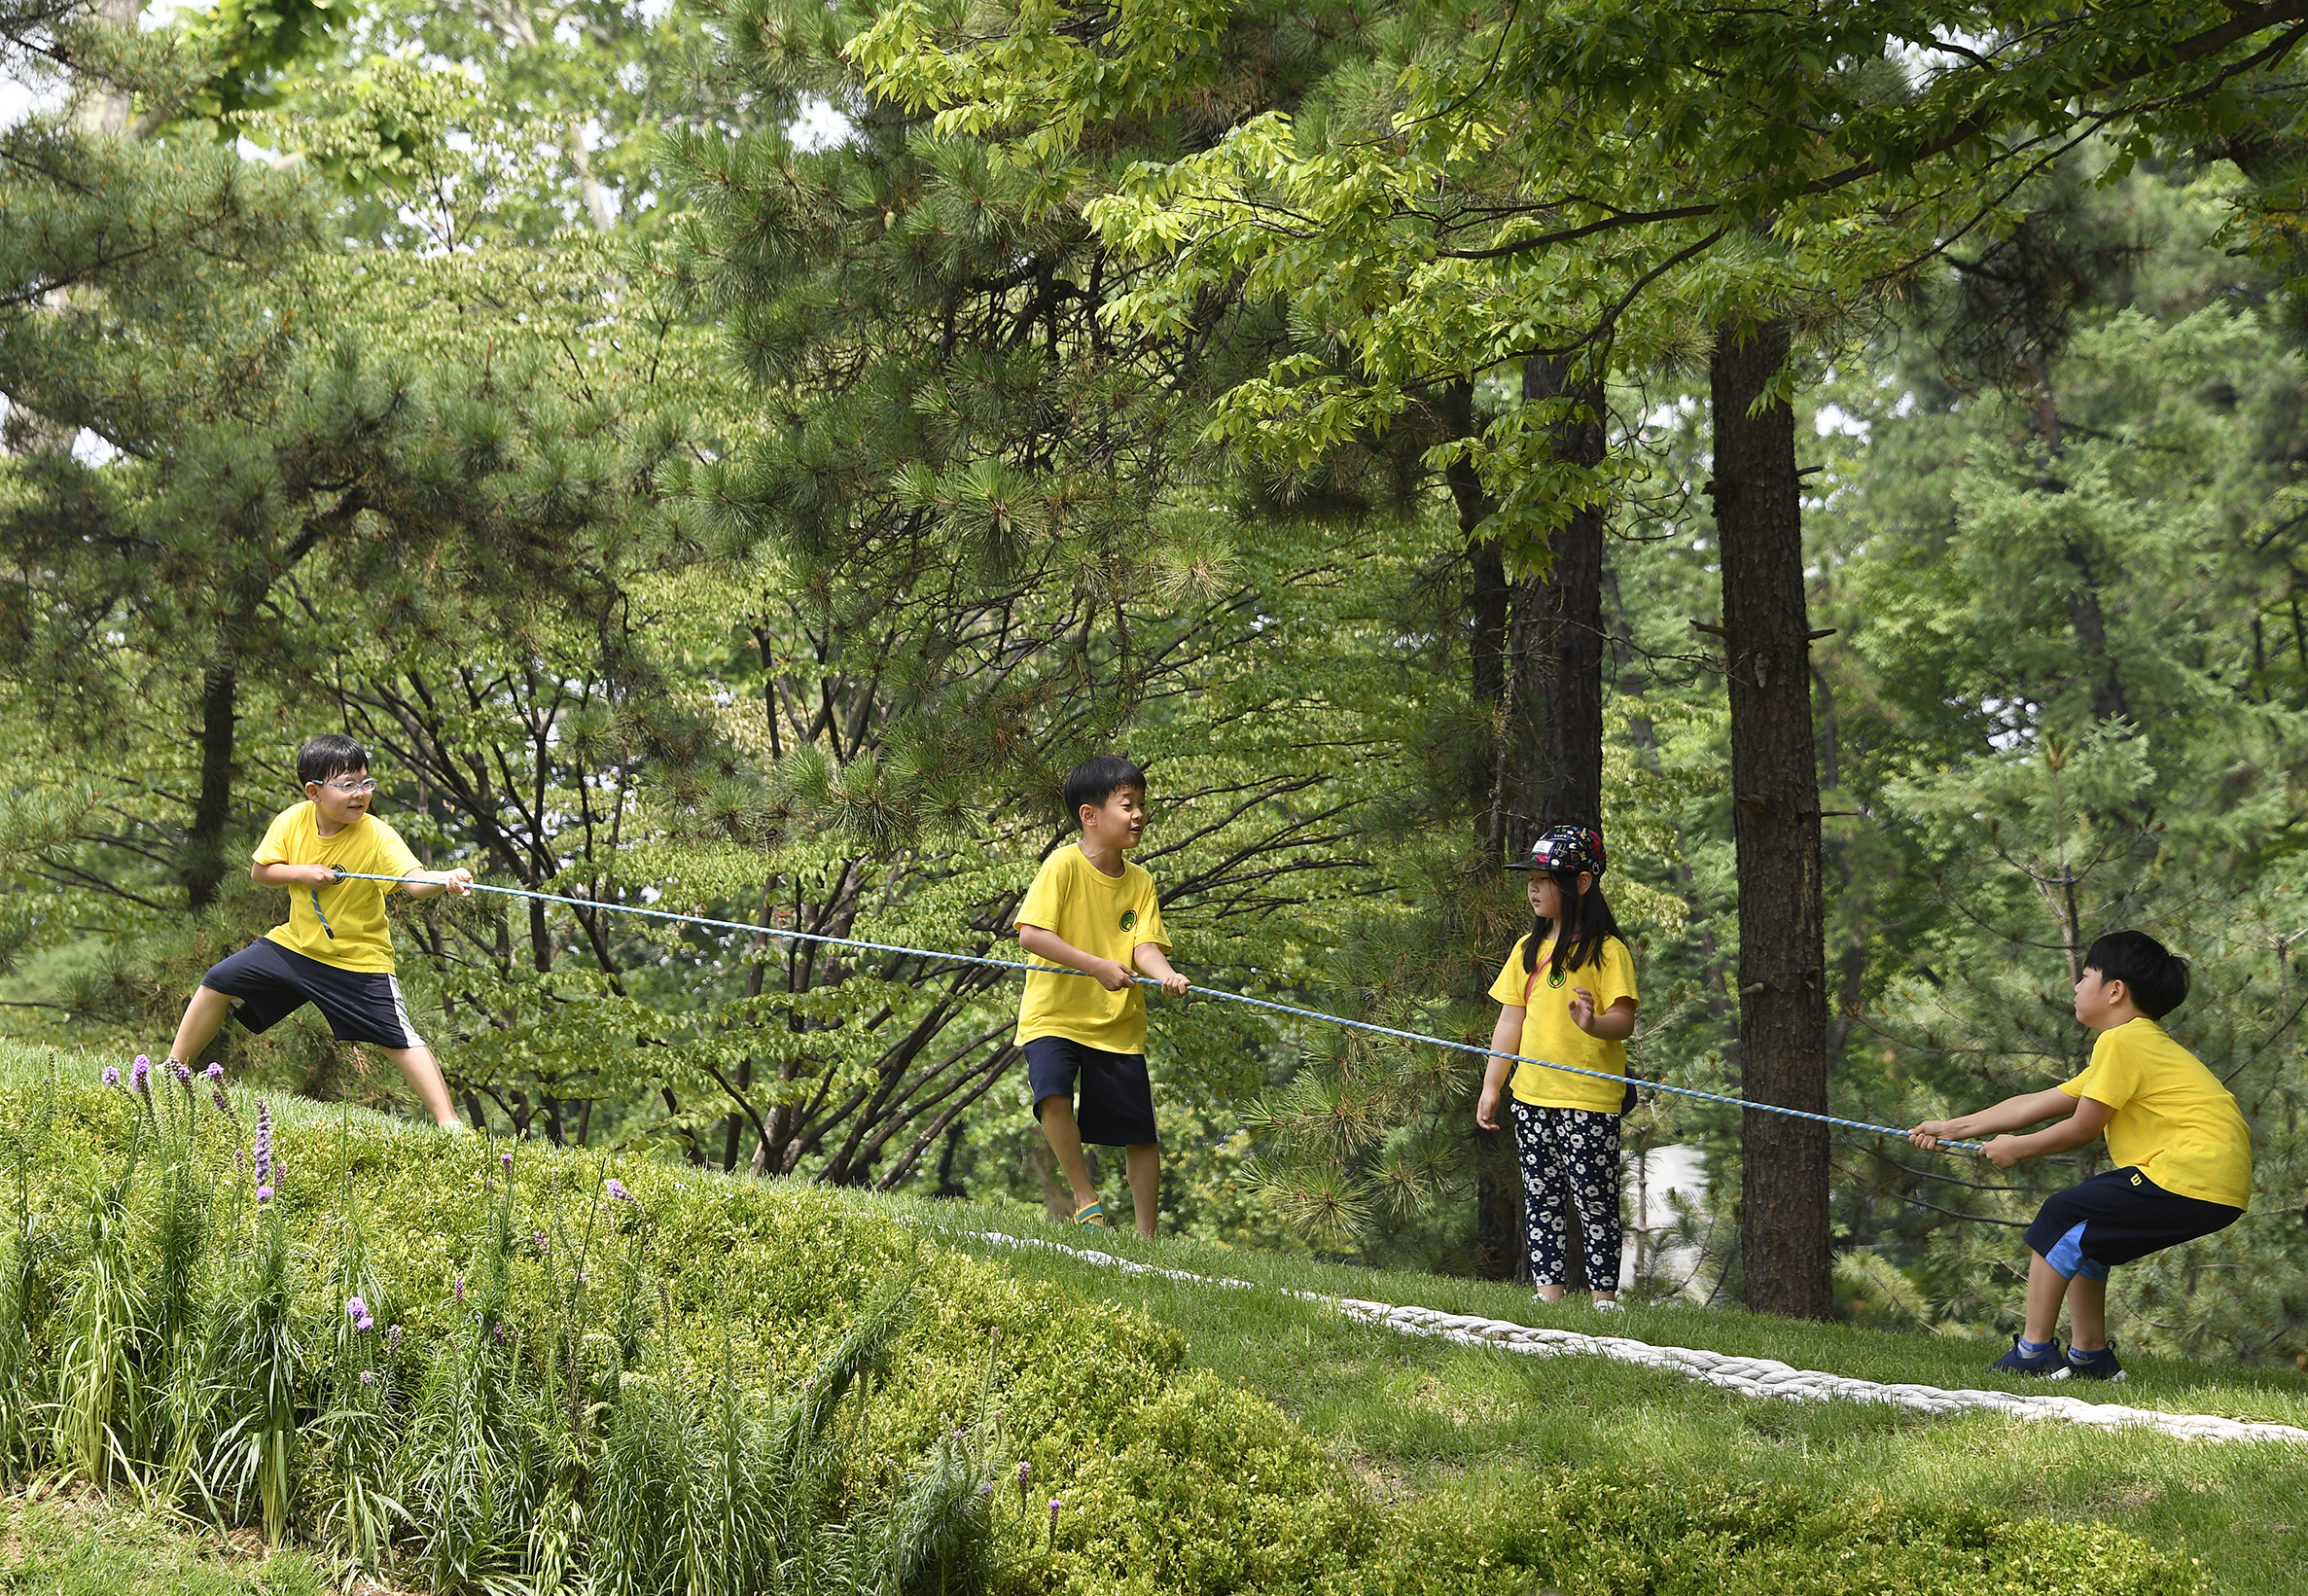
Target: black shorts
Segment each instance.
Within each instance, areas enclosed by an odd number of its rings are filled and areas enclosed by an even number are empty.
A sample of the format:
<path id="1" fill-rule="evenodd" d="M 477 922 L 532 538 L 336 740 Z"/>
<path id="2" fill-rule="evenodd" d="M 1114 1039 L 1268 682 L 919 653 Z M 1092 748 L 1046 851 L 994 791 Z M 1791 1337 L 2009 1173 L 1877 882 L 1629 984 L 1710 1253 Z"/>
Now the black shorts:
<path id="1" fill-rule="evenodd" d="M 1082 1140 L 1092 1145 L 1128 1147 L 1156 1144 L 1157 1138 L 1148 1068 L 1144 1054 L 1123 1054 L 1096 1048 L 1066 1038 L 1046 1035 L 1023 1044 L 1033 1105 L 1038 1120 L 1043 1103 L 1053 1096 L 1073 1101 L 1079 1076 L 1080 1099 L 1077 1115 Z"/>
<path id="2" fill-rule="evenodd" d="M 411 1023 L 398 982 L 393 974 L 348 971 L 309 958 L 263 938 L 209 969 L 201 985 L 239 1000 L 233 1013 L 250 1033 L 263 1034 L 309 1001 L 321 1011 L 337 1040 L 403 1049 L 427 1046 Z"/>
<path id="3" fill-rule="evenodd" d="M 2066 1278 L 2107 1279 L 2109 1268 L 2222 1229 L 2242 1216 L 2244 1209 L 2167 1192 L 2133 1166 L 2106 1172 L 2049 1197 L 2025 1234 L 2029 1247 Z"/>

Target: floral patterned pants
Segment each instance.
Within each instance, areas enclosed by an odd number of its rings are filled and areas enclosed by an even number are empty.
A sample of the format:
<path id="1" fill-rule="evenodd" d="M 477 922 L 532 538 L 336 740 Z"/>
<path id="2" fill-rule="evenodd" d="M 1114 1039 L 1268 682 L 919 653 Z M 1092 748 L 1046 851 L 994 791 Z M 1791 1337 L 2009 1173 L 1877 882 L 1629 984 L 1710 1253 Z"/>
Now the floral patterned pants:
<path id="1" fill-rule="evenodd" d="M 1576 1203 L 1581 1223 L 1586 1274 L 1593 1290 L 1616 1292 L 1620 1272 L 1621 1249 L 1619 1117 L 1612 1113 L 1534 1106 L 1512 1099 L 1510 1105 L 1515 1147 L 1523 1178 L 1528 1254 L 1535 1285 L 1564 1285 L 1569 1243 L 1568 1203 Z"/>

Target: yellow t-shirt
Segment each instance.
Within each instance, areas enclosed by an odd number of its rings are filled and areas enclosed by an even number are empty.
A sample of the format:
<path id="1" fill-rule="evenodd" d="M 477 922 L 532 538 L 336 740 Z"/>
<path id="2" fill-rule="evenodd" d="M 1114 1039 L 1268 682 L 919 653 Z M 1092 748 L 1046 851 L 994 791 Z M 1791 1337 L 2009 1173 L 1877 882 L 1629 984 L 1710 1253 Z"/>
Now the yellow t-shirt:
<path id="1" fill-rule="evenodd" d="M 2071 1097 L 2089 1097 L 2115 1110 L 2104 1132 L 2110 1157 L 2116 1167 L 2136 1167 L 2168 1192 L 2243 1209 L 2249 1205 L 2252 1183 L 2251 1134 L 2234 1097 L 2202 1062 L 2169 1037 L 2156 1022 L 2143 1015 L 2099 1035 L 2087 1070 L 2059 1085 Z"/>
<path id="2" fill-rule="evenodd" d="M 1540 946 L 1536 978 L 1526 973 L 1522 958 L 1528 936 L 1518 940 L 1488 995 L 1505 1006 L 1526 1009 L 1518 1052 L 1521 1056 L 1622 1076 L 1626 1074 L 1625 1045 L 1594 1038 L 1572 1023 L 1569 1008 L 1576 987 L 1591 993 L 1596 1014 L 1607 1012 L 1620 998 L 1638 998 L 1631 953 L 1624 941 L 1614 937 L 1605 940 L 1599 958 L 1576 971 L 1566 971 L 1559 988 L 1550 984 L 1551 939 Z M 1623 1084 L 1526 1064 L 1514 1065 L 1509 1082 L 1515 1099 L 1535 1106 L 1616 1113 L 1625 1095 Z"/>
<path id="3" fill-rule="evenodd" d="M 349 971 L 389 974 L 395 969 L 382 894 L 396 889 L 379 882 L 344 881 L 322 887 L 291 887 L 290 919 L 266 935 L 277 944 L 317 961 Z M 256 864 L 317 864 L 364 874 L 407 875 L 423 868 L 395 830 L 373 815 L 365 815 L 328 838 L 319 835 L 316 806 L 308 799 L 277 814 L 252 857 Z"/>
<path id="4" fill-rule="evenodd" d="M 1168 949 L 1153 880 L 1148 871 L 1124 860 L 1121 876 L 1106 876 L 1073 844 L 1047 860 L 1014 916 L 1014 924 L 1047 929 L 1081 951 L 1114 960 L 1132 970 L 1135 947 L 1150 943 Z M 1034 973 L 1027 975 L 1016 1035 L 1017 1043 L 1053 1035 L 1115 1053 L 1144 1053 L 1147 1031 L 1144 988 L 1134 983 L 1119 992 L 1110 992 L 1089 975 Z"/>

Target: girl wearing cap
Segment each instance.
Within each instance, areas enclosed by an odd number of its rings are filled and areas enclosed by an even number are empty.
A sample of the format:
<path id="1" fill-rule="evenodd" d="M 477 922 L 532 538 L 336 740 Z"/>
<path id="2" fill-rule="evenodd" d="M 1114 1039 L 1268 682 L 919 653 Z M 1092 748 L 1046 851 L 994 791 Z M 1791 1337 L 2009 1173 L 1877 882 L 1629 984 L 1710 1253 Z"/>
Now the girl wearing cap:
<path id="1" fill-rule="evenodd" d="M 1590 826 L 1554 826 L 1511 869 L 1527 871 L 1534 926 L 1516 944 L 1489 994 L 1502 1004 L 1475 1116 L 1482 1129 L 1499 1129 L 1499 1106 L 1511 1082 L 1510 1112 L 1516 1152 L 1523 1177 L 1529 1259 L 1538 1295 L 1548 1302 L 1561 1299 L 1568 1272 L 1569 1204 L 1580 1215 L 1586 1271 L 1596 1308 L 1615 1311 L 1621 1252 L 1619 1120 L 1633 1094 L 1622 1082 L 1512 1060 L 1509 1054 L 1615 1076 L 1626 1075 L 1625 1041 L 1634 1031 L 1638 1000 L 1631 954 L 1598 884 L 1607 865 L 1602 834 Z"/>

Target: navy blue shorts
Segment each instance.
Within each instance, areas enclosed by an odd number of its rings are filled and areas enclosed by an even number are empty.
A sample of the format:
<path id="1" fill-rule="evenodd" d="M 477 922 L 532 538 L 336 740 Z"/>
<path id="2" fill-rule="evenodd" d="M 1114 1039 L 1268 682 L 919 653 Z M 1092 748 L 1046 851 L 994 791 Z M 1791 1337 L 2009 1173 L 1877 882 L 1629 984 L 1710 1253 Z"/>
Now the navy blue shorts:
<path id="1" fill-rule="evenodd" d="M 337 1040 L 401 1049 L 427 1046 L 411 1023 L 397 980 L 391 973 L 351 972 L 310 958 L 263 938 L 210 968 L 201 985 L 239 1000 L 233 1013 L 250 1033 L 263 1034 L 308 1002 L 318 1007 Z"/>
<path id="2" fill-rule="evenodd" d="M 2215 1232 L 2234 1223 L 2245 1210 L 2166 1191 L 2133 1166 L 2108 1171 L 2049 1197 L 2025 1234 L 2028 1245 L 2065 1278 L 2107 1279 L 2110 1268 Z"/>
<path id="3" fill-rule="evenodd" d="M 1080 1098 L 1076 1113 L 1082 1140 L 1094 1145 L 1127 1147 L 1156 1144 L 1157 1138 L 1148 1067 L 1143 1054 L 1123 1054 L 1096 1048 L 1066 1038 L 1050 1036 L 1032 1039 L 1023 1045 L 1034 1110 L 1039 1120 L 1043 1103 L 1053 1096 L 1073 1101 L 1079 1077 Z"/>

